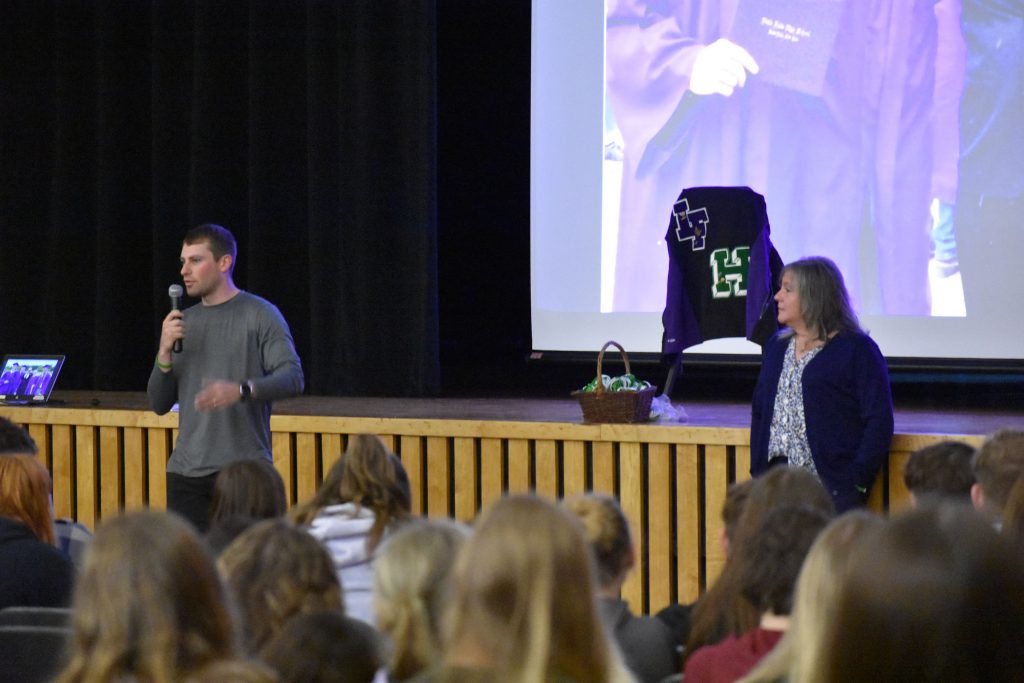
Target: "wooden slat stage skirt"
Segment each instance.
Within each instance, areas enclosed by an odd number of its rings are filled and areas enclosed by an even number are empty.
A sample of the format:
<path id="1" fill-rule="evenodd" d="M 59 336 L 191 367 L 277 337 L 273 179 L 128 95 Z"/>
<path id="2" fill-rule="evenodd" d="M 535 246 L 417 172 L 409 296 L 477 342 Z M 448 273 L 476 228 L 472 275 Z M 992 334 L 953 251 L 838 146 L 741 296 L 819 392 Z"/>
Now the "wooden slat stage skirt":
<path id="1" fill-rule="evenodd" d="M 310 498 L 353 434 L 376 433 L 401 457 L 411 481 L 413 513 L 471 521 L 484 506 L 506 493 L 532 491 L 555 499 L 595 490 L 615 494 L 631 523 L 637 547 L 638 566 L 624 587 L 623 596 L 637 612 L 652 613 L 673 602 L 691 602 L 718 574 L 724 561 L 719 543 L 721 507 L 729 484 L 749 477 L 749 404 L 684 404 L 689 419 L 682 423 L 630 425 L 582 424 L 579 406 L 571 400 L 492 399 L 397 399 L 302 397 L 276 403 L 271 423 L 274 463 L 284 479 L 289 505 Z M 102 518 L 133 507 L 165 507 L 165 467 L 177 433 L 177 414 L 158 416 L 147 409 L 144 394 L 101 392 L 56 392 L 54 404 L 31 407 L 0 407 L 0 414 L 27 427 L 39 446 L 41 459 L 52 472 L 55 513 L 93 527 Z M 948 437 L 979 445 L 985 435 L 1001 427 L 1024 428 L 1024 415 L 1005 413 L 941 413 L 925 411 L 898 411 L 889 460 L 871 493 L 869 506 L 879 511 L 901 508 L 908 498 L 900 472 L 912 451 Z"/>

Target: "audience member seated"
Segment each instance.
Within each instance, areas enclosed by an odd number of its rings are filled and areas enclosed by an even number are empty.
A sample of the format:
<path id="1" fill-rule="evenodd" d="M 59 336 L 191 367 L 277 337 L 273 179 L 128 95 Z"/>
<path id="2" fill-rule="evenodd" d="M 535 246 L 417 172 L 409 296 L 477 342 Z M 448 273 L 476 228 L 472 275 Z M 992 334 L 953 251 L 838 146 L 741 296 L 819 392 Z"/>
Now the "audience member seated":
<path id="1" fill-rule="evenodd" d="M 386 534 L 411 516 L 408 491 L 401 486 L 395 458 L 376 435 L 352 435 L 347 451 L 331 468 L 313 499 L 293 510 L 290 516 L 294 522 L 308 527 L 311 534 L 325 545 L 334 561 L 345 596 L 347 614 L 373 624 L 372 604 L 373 562 L 374 552 Z"/>
<path id="2" fill-rule="evenodd" d="M 236 658 L 235 635 L 224 589 L 205 546 L 187 522 L 171 514 L 140 510 L 106 520 L 99 526 L 76 585 L 72 613 L 72 644 L 67 666 L 58 678 L 58 683 L 115 683 L 123 681 L 181 681 L 193 676 L 202 681 L 205 668 L 232 660 L 243 670 L 249 666 Z"/>
<path id="3" fill-rule="evenodd" d="M 628 604 L 620 597 L 622 585 L 636 564 L 636 555 L 627 520 L 616 500 L 610 496 L 602 494 L 589 494 L 564 501 L 563 506 L 580 520 L 595 560 L 598 580 L 599 614 L 605 626 L 612 635 L 621 651 L 626 665 L 639 681 L 646 683 L 656 683 L 679 670 L 679 661 L 672 633 L 662 621 L 652 617 L 638 617 L 631 612 Z"/>
<path id="4" fill-rule="evenodd" d="M 54 520 L 54 528 L 57 546 L 73 563 L 77 567 L 81 566 L 85 550 L 92 538 L 92 533 L 87 527 L 71 519 L 59 518 Z M 25 455 L 38 457 L 37 445 L 27 430 L 0 416 L 0 456 L 7 455 Z"/>
<path id="5" fill-rule="evenodd" d="M 262 650 L 261 659 L 277 672 L 280 683 L 372 683 L 383 662 L 380 653 L 379 636 L 373 628 L 364 622 L 345 616 L 337 611 L 323 611 L 297 615 L 289 620 Z"/>
<path id="6" fill-rule="evenodd" d="M 951 499 L 955 502 L 969 503 L 971 499 L 971 489 L 975 481 L 972 463 L 975 452 L 973 447 L 963 442 L 947 440 L 927 446 L 916 451 L 911 455 L 904 467 L 903 474 L 904 482 L 910 493 L 910 503 L 914 506 L 925 497 Z"/>
<path id="7" fill-rule="evenodd" d="M 441 657 L 441 616 L 450 596 L 451 572 L 457 552 L 468 536 L 468 528 L 451 520 L 415 520 L 404 526 L 386 539 L 378 550 L 374 566 L 373 600 L 378 629 L 392 641 L 388 667 L 388 679 L 393 683 L 409 680 Z"/>
<path id="8" fill-rule="evenodd" d="M 241 621 L 242 642 L 249 654 L 254 655 L 278 632 L 289 619 L 298 614 L 326 610 L 344 611 L 341 588 L 332 560 L 322 545 L 305 531 L 284 519 L 273 519 L 260 522 L 247 529 L 222 552 L 217 561 L 217 566 L 236 603 Z"/>
<path id="9" fill-rule="evenodd" d="M 51 481 L 47 470 L 32 455 L 0 455 L 0 609 L 12 606 L 31 606 L 54 607 L 67 606 L 70 600 L 75 570 L 70 560 L 57 548 L 50 501 Z"/>
<path id="10" fill-rule="evenodd" d="M 26 430 L 4 417 L 0 417 L 0 456 L 7 455 L 37 455 L 37 446 L 34 440 Z"/>
<path id="11" fill-rule="evenodd" d="M 285 490 L 283 480 L 272 463 L 264 459 L 235 461 L 223 468 L 216 477 L 211 503 L 211 512 L 209 529 L 206 535 L 207 542 L 215 554 L 219 554 L 236 537 L 250 525 L 258 521 L 284 516 L 286 509 Z"/>
<path id="12" fill-rule="evenodd" d="M 974 457 L 973 465 L 976 482 L 971 488 L 971 500 L 976 508 L 986 513 L 997 523 L 1001 520 L 1011 490 L 1018 479 L 1024 472 L 1024 431 L 1007 429 L 998 431 L 986 439 Z"/>
<path id="13" fill-rule="evenodd" d="M 728 558 L 738 522 L 745 505 L 753 480 L 747 480 L 731 484 L 727 490 L 721 513 L 723 523 L 719 539 L 723 557 Z M 673 640 L 680 654 L 689 636 L 691 615 L 696 602 L 684 605 L 672 604 L 662 609 L 656 616 L 668 626 L 673 635 Z"/>
<path id="14" fill-rule="evenodd" d="M 1024 550 L 1024 475 L 1020 475 L 1011 490 L 1002 516 L 1002 530 L 1004 534 Z"/>
<path id="15" fill-rule="evenodd" d="M 760 622 L 760 612 L 742 593 L 741 578 L 744 570 L 740 550 L 757 531 L 767 513 L 778 506 L 807 504 L 831 516 L 835 513 L 832 498 L 816 476 L 803 468 L 781 465 L 772 468 L 754 480 L 730 545 L 730 552 L 720 575 L 695 605 L 691 618 L 690 632 L 684 658 L 701 646 L 716 644 L 729 635 L 739 636 L 757 627 Z"/>
<path id="16" fill-rule="evenodd" d="M 789 615 L 792 609 L 794 587 L 804 559 L 817 536 L 830 520 L 830 516 L 808 505 L 785 505 L 769 511 L 755 535 L 741 548 L 743 573 L 740 580 L 742 592 L 760 611 L 760 621 L 757 627 L 739 636 L 729 635 L 721 642 L 698 649 L 688 658 L 683 678 L 690 683 L 732 683 L 750 671 L 782 638 L 789 625 Z"/>
<path id="17" fill-rule="evenodd" d="M 1016 547 L 994 530 L 988 520 L 967 506 L 945 504 L 941 506 L 924 506 L 892 519 L 855 546 L 848 578 L 840 590 L 834 621 L 826 627 L 822 666 L 809 680 L 833 683 L 919 681 L 1024 681 L 1024 650 L 1020 646 L 1020 634 L 1024 632 L 1024 561 Z"/>
<path id="18" fill-rule="evenodd" d="M 741 679 L 741 683 L 774 683 L 781 680 L 790 683 L 817 683 L 811 673 L 818 670 L 816 663 L 822 655 L 822 635 L 835 616 L 835 605 L 839 589 L 848 574 L 852 549 L 859 538 L 882 524 L 882 518 L 868 511 L 851 511 L 840 516 L 821 532 L 808 553 L 797 580 L 789 626 L 783 638 L 749 675 Z"/>
<path id="19" fill-rule="evenodd" d="M 446 653 L 442 665 L 416 681 L 527 683 L 558 681 L 565 683 L 603 683 L 633 680 L 607 638 L 597 612 L 595 583 L 589 551 L 577 520 L 551 503 L 534 496 L 518 495 L 499 500 L 481 515 L 469 540 L 458 553 L 453 578 L 453 596 L 447 615 Z"/>

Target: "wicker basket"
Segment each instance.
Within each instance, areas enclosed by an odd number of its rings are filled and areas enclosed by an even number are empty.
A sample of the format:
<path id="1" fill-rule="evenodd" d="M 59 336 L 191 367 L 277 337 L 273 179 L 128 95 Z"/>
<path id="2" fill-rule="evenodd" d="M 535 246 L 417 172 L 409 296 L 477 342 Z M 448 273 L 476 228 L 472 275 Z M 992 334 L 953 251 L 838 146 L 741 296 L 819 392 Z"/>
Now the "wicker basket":
<path id="1" fill-rule="evenodd" d="M 594 391 L 574 391 L 571 395 L 579 401 L 583 414 L 584 422 L 591 423 L 636 423 L 649 421 L 651 403 L 657 388 L 652 386 L 642 390 L 607 391 L 599 380 Z M 618 349 L 625 365 L 626 374 L 631 373 L 629 359 L 621 345 L 614 341 L 607 341 L 598 353 L 596 377 L 601 378 L 605 350 L 612 346 Z"/>

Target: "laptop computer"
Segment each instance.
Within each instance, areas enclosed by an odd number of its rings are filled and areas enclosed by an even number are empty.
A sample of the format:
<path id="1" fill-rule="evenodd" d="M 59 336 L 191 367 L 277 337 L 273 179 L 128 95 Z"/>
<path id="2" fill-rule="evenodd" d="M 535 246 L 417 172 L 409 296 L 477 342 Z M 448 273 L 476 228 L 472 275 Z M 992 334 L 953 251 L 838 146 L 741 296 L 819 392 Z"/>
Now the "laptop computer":
<path id="1" fill-rule="evenodd" d="M 65 359 L 65 355 L 19 355 L 9 354 L 4 357 L 2 368 L 0 368 L 0 404 L 9 405 L 22 405 L 43 404 L 48 401 Z"/>

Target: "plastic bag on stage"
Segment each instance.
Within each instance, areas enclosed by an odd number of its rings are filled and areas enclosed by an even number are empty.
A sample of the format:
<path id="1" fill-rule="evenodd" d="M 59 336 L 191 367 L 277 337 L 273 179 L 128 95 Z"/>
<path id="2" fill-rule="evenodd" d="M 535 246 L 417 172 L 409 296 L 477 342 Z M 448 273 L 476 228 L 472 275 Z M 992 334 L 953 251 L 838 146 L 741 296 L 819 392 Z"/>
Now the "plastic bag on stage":
<path id="1" fill-rule="evenodd" d="M 663 394 L 656 396 L 652 399 L 651 410 L 652 418 L 664 421 L 669 421 L 684 422 L 689 419 L 684 407 L 673 405 L 669 397 Z"/>

